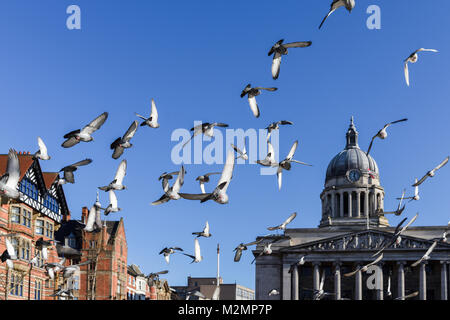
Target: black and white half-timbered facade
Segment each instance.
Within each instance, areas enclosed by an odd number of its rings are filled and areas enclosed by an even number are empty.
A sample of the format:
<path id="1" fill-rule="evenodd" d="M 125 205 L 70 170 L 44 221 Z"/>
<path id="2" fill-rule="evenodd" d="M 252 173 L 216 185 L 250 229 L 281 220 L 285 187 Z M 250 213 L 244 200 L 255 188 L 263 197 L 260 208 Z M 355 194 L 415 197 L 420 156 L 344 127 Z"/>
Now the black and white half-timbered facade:
<path id="1" fill-rule="evenodd" d="M 450 241 L 445 240 L 445 232 L 450 231 L 448 226 L 418 226 L 422 218 L 420 213 L 415 221 L 400 236 L 399 241 L 387 246 L 380 254 L 375 255 L 383 246 L 391 240 L 396 228 L 390 225 L 384 211 L 384 190 L 380 184 L 378 167 L 374 160 L 358 147 L 358 134 L 352 120 L 347 133 L 347 143 L 345 149 L 332 159 L 327 169 L 324 189 L 320 196 L 322 203 L 322 214 L 318 228 L 286 229 L 283 236 L 259 237 L 262 241 L 253 252 L 256 259 L 255 290 L 257 299 L 307 300 L 318 299 L 347 300 L 389 300 L 393 299 L 448 300 L 449 294 L 450 254 Z M 263 250 L 264 244 L 272 242 L 270 255 L 259 255 Z M 415 264 L 427 251 L 436 242 L 429 258 Z M 417 213 L 405 211 L 400 214 L 408 219 L 404 225 Z M 360 269 L 374 261 L 382 254 L 382 258 L 368 268 Z M 268 295 L 274 288 L 280 295 Z"/>

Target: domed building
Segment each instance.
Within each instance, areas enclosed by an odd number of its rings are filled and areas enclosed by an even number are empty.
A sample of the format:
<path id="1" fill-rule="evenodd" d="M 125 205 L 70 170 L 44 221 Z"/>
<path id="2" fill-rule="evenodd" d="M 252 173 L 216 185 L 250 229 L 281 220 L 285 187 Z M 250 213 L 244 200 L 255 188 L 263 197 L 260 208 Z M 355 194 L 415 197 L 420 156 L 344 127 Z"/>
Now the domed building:
<path id="1" fill-rule="evenodd" d="M 255 294 L 257 300 L 313 300 L 318 299 L 353 300 L 375 300 L 394 299 L 447 300 L 449 295 L 450 251 L 450 243 L 446 241 L 444 234 L 448 230 L 448 226 L 417 226 L 414 222 L 398 237 L 393 237 L 397 227 L 390 226 L 384 210 L 384 201 L 385 193 L 381 183 L 379 168 L 374 159 L 359 148 L 358 141 L 358 132 L 352 119 L 346 134 L 345 148 L 331 159 L 326 171 L 324 189 L 320 195 L 322 210 L 318 228 L 306 228 L 286 229 L 283 235 L 257 237 L 261 241 L 253 252 L 256 260 L 255 281 Z M 414 219 L 412 214 L 405 211 L 396 213 L 406 217 L 402 227 Z M 428 259 L 420 260 L 431 246 L 434 248 Z M 270 242 L 272 253 L 268 255 L 261 253 Z M 269 296 L 269 292 L 275 288 L 281 294 Z"/>

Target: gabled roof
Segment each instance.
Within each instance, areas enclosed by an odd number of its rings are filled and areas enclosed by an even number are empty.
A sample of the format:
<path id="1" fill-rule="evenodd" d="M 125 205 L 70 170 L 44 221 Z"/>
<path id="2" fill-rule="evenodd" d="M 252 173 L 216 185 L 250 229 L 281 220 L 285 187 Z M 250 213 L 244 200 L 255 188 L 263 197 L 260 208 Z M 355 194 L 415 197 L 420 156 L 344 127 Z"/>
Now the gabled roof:
<path id="1" fill-rule="evenodd" d="M 19 161 L 20 171 L 20 179 L 22 179 L 26 173 L 33 163 L 34 162 L 33 155 L 29 154 L 17 153 Z M 6 171 L 8 159 L 8 154 L 0 154 L 0 175 L 3 175 Z"/>
<path id="2" fill-rule="evenodd" d="M 43 177 L 45 184 L 47 190 L 49 190 L 54 182 L 55 182 L 58 177 L 59 179 L 59 173 L 57 172 L 42 172 Z"/>
<path id="3" fill-rule="evenodd" d="M 140 269 L 137 265 L 132 264 L 128 266 L 127 267 L 128 273 L 134 276 L 136 276 L 143 275 L 143 274 Z"/>

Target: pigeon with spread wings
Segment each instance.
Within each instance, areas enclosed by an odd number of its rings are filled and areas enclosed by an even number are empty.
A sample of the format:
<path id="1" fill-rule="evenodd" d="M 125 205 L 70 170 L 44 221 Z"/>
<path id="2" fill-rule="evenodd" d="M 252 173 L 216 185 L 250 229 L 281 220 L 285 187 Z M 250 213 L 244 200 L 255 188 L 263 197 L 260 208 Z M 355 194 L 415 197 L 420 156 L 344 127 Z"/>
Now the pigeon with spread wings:
<path id="1" fill-rule="evenodd" d="M 37 138 L 38 142 L 39 150 L 34 154 L 33 159 L 48 160 L 52 159 L 51 158 L 48 154 L 48 151 L 46 146 L 42 139 L 39 137 Z"/>
<path id="2" fill-rule="evenodd" d="M 192 263 L 198 263 L 202 261 L 203 259 L 203 257 L 201 255 L 199 242 L 197 238 L 195 238 L 194 241 L 194 255 L 190 255 L 185 253 L 181 253 L 193 259 L 191 262 Z"/>
<path id="3" fill-rule="evenodd" d="M 187 141 L 183 144 L 183 148 L 196 136 L 200 134 L 204 134 L 205 136 L 212 137 L 214 136 L 214 127 L 228 127 L 228 124 L 215 122 L 213 123 L 206 122 L 198 125 L 189 130 L 194 132 L 193 133 L 189 140 Z"/>
<path id="4" fill-rule="evenodd" d="M 8 155 L 8 159 L 7 163 L 6 172 L 0 178 L 0 194 L 12 199 L 18 199 L 20 195 L 18 190 L 17 190 L 20 177 L 20 169 L 18 156 L 16 151 L 10 148 Z"/>
<path id="5" fill-rule="evenodd" d="M 246 148 L 246 137 L 244 137 L 243 149 L 242 150 L 238 148 L 238 147 L 233 144 L 231 144 L 231 146 L 235 151 L 238 155 L 239 154 L 236 158 L 237 159 L 242 158 L 244 160 L 248 160 L 248 156 Z"/>
<path id="6" fill-rule="evenodd" d="M 68 148 L 72 147 L 77 144 L 81 141 L 85 142 L 89 142 L 94 140 L 92 134 L 99 129 L 104 123 L 108 117 L 108 113 L 104 112 L 87 125 L 82 129 L 75 130 L 64 135 L 65 140 L 61 147 Z"/>
<path id="7" fill-rule="evenodd" d="M 152 201 L 152 205 L 158 205 L 169 201 L 170 200 L 176 200 L 180 199 L 182 196 L 182 194 L 178 192 L 180 191 L 181 187 L 184 183 L 184 179 L 185 171 L 184 166 L 182 166 L 179 172 L 176 180 L 172 186 L 170 188 L 169 185 L 168 180 L 172 178 L 172 174 L 164 174 L 158 179 L 162 179 L 163 188 L 164 192 L 163 196 L 159 199 L 153 202 Z"/>
<path id="8" fill-rule="evenodd" d="M 234 262 L 239 262 L 241 258 L 243 249 L 244 250 L 247 250 L 249 246 L 258 244 L 263 240 L 261 239 L 248 243 L 244 244 L 245 243 L 241 243 L 232 251 L 235 251 Z"/>
<path id="9" fill-rule="evenodd" d="M 272 72 L 272 76 L 274 80 L 278 79 L 279 74 L 280 70 L 281 61 L 281 57 L 288 54 L 288 48 L 300 48 L 309 47 L 312 43 L 311 41 L 307 41 L 287 43 L 283 44 L 284 40 L 285 39 L 281 39 L 273 45 L 267 55 L 270 56 L 273 54 L 272 66 L 271 70 Z"/>
<path id="10" fill-rule="evenodd" d="M 439 51 L 435 49 L 429 49 L 421 48 L 411 53 L 404 61 L 404 74 L 406 83 L 409 87 L 410 84 L 409 79 L 409 74 L 408 63 L 416 63 L 418 59 L 418 52 L 424 51 L 433 52 L 437 53 Z"/>
<path id="11" fill-rule="evenodd" d="M 208 173 L 197 177 L 197 178 L 194 180 L 199 181 L 200 187 L 201 190 L 204 195 L 206 193 L 204 184 L 209 182 L 210 180 L 209 175 L 221 174 L 221 172 L 211 172 L 213 173 Z"/>
<path id="12" fill-rule="evenodd" d="M 228 187 L 232 178 L 235 162 L 235 158 L 233 150 L 229 150 L 227 155 L 226 162 L 223 169 L 221 177 L 216 187 L 212 193 L 198 194 L 191 194 L 179 193 L 179 195 L 185 199 L 192 200 L 199 200 L 203 203 L 209 200 L 213 200 L 220 204 L 224 204 L 228 203 L 229 199 L 227 192 Z"/>
<path id="13" fill-rule="evenodd" d="M 439 241 L 434 241 L 432 245 L 431 245 L 423 256 L 418 260 L 412 264 L 411 263 L 411 267 L 415 267 L 424 261 L 428 260 L 430 259 L 430 255 L 436 246 L 438 242 Z"/>
<path id="14" fill-rule="evenodd" d="M 248 97 L 248 101 L 251 109 L 255 117 L 257 118 L 261 115 L 260 114 L 259 108 L 255 97 L 261 94 L 261 90 L 274 91 L 278 89 L 274 87 L 267 88 L 261 87 L 257 87 L 253 88 L 252 89 L 251 84 L 248 84 L 241 93 L 241 98 L 242 98 L 247 95 Z"/>
<path id="15" fill-rule="evenodd" d="M 121 208 L 118 207 L 118 201 L 115 193 L 114 190 L 109 190 L 109 196 L 110 204 L 106 208 L 104 211 L 104 215 L 106 216 L 110 214 L 112 212 L 116 212 L 121 211 Z"/>
<path id="16" fill-rule="evenodd" d="M 400 199 L 398 206 L 396 210 L 391 212 L 383 212 L 380 214 L 394 214 L 398 216 L 403 212 L 406 206 L 406 204 L 403 205 L 403 207 L 401 206 L 405 195 L 406 189 L 404 189 L 401 198 L 397 198 L 399 201 Z"/>
<path id="17" fill-rule="evenodd" d="M 369 146 L 368 150 L 365 155 L 369 155 L 369 153 L 372 147 L 372 145 L 374 141 L 377 137 L 381 139 L 386 139 L 388 135 L 386 130 L 390 125 L 395 124 L 401 122 L 407 121 L 409 119 L 405 118 L 403 119 L 398 120 L 385 124 L 384 127 L 380 130 L 378 131 L 376 135 L 372 137 L 371 142 Z"/>
<path id="18" fill-rule="evenodd" d="M 433 169 L 429 171 L 418 181 L 411 186 L 415 187 L 418 186 L 424 182 L 428 177 L 433 177 L 435 176 L 435 172 L 448 163 L 449 159 L 449 156 L 447 156 L 440 164 Z"/>
<path id="19" fill-rule="evenodd" d="M 11 240 L 9 238 L 18 235 L 15 233 L 11 233 L 7 234 L 1 234 L 0 237 L 4 237 L 5 239 L 5 244 L 6 248 L 5 250 L 0 257 L 1 263 L 6 262 L 7 265 L 9 269 L 13 269 L 14 265 L 13 261 L 18 259 L 18 257 L 13 245 L 12 244 Z"/>
<path id="20" fill-rule="evenodd" d="M 279 190 L 281 189 L 282 181 L 282 173 L 283 169 L 289 171 L 291 168 L 291 162 L 293 162 L 308 166 L 312 166 L 312 165 L 293 159 L 293 157 L 298 145 L 298 141 L 295 141 L 291 148 L 289 153 L 285 159 L 281 161 L 278 165 L 277 174 L 277 178 Z"/>
<path id="21" fill-rule="evenodd" d="M 273 167 L 278 166 L 278 163 L 275 158 L 275 152 L 272 144 L 268 141 L 267 140 L 268 152 L 266 156 L 263 160 L 257 160 L 256 163 L 261 165 L 264 166 Z"/>
<path id="22" fill-rule="evenodd" d="M 194 232 L 191 234 L 196 235 L 198 236 L 196 237 L 205 237 L 207 238 L 212 236 L 212 234 L 210 232 L 210 227 L 208 222 L 207 220 L 204 228 L 202 232 Z"/>
<path id="23" fill-rule="evenodd" d="M 151 104 L 151 113 L 149 118 L 145 118 L 145 117 L 137 113 L 135 113 L 137 117 L 138 117 L 144 120 L 140 125 L 141 126 L 148 126 L 152 128 L 159 128 L 160 126 L 160 124 L 158 122 L 158 114 L 156 106 L 154 99 L 152 99 Z"/>
<path id="24" fill-rule="evenodd" d="M 127 188 L 123 184 L 123 180 L 126 174 L 127 165 L 127 161 L 125 159 L 120 162 L 120 163 L 117 169 L 116 174 L 114 180 L 110 182 L 107 186 L 99 187 L 99 189 L 104 191 L 106 192 L 112 190 L 122 190 Z"/>
<path id="25" fill-rule="evenodd" d="M 170 255 L 175 253 L 177 251 L 183 251 L 183 249 L 178 247 L 165 247 L 159 252 L 160 256 L 162 253 L 167 264 L 169 264 L 170 260 Z"/>
<path id="26" fill-rule="evenodd" d="M 285 230 L 287 225 L 288 224 L 294 220 L 298 213 L 294 212 L 281 224 L 277 226 L 273 227 L 268 227 L 267 229 L 271 231 L 278 230 Z"/>
<path id="27" fill-rule="evenodd" d="M 136 119 L 130 126 L 126 132 L 123 136 L 118 138 L 111 144 L 110 149 L 114 150 L 112 156 L 113 159 L 118 159 L 123 153 L 125 148 L 130 148 L 134 145 L 130 143 L 131 138 L 132 139 L 136 132 L 138 127 L 138 122 Z"/>
<path id="28" fill-rule="evenodd" d="M 375 260 L 361 267 L 359 267 L 355 270 L 351 272 L 344 274 L 345 277 L 349 277 L 355 275 L 357 272 L 361 271 L 363 272 L 367 271 L 369 267 L 376 264 L 382 260 L 383 258 L 383 252 L 382 254 L 378 256 Z"/>
<path id="29" fill-rule="evenodd" d="M 271 135 L 272 131 L 277 130 L 279 130 L 279 126 L 282 125 L 293 125 L 293 122 L 284 120 L 282 120 L 280 121 L 271 123 L 268 127 L 267 127 L 264 129 L 268 130 L 267 141 L 269 140 Z"/>
<path id="30" fill-rule="evenodd" d="M 60 170 L 59 172 L 63 172 L 63 178 L 58 179 L 58 184 L 60 185 L 68 183 L 75 183 L 74 174 L 74 173 L 78 168 L 78 167 L 87 165 L 91 163 L 93 159 L 85 159 L 65 167 Z"/>
<path id="31" fill-rule="evenodd" d="M 351 13 L 351 12 L 355 6 L 355 1 L 353 0 L 333 0 L 332 5 L 331 3 L 330 9 L 328 13 L 324 18 L 319 26 L 319 30 L 321 28 L 325 21 L 334 11 L 343 6 Z"/>

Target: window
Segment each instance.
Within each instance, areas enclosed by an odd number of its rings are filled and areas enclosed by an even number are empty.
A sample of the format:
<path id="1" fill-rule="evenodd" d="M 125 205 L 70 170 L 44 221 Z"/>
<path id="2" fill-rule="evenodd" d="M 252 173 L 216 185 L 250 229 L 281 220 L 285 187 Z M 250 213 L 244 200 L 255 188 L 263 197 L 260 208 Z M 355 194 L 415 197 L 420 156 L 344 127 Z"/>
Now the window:
<path id="1" fill-rule="evenodd" d="M 44 235 L 44 220 L 37 219 L 35 222 L 35 233 L 40 235 Z"/>
<path id="2" fill-rule="evenodd" d="M 37 186 L 28 179 L 26 178 L 25 178 L 20 182 L 19 187 L 19 189 L 22 193 L 35 200 L 38 200 L 38 191 Z"/>
<path id="3" fill-rule="evenodd" d="M 74 234 L 72 233 L 71 232 L 67 238 L 66 236 L 66 245 L 67 245 L 72 248 L 77 248 L 76 238 Z"/>
<path id="4" fill-rule="evenodd" d="M 59 204 L 56 198 L 48 194 L 47 194 L 44 200 L 44 206 L 52 211 L 56 213 L 59 213 Z"/>
<path id="5" fill-rule="evenodd" d="M 53 238 L 53 224 L 50 222 L 45 222 L 45 236 L 51 239 Z"/>
<path id="6" fill-rule="evenodd" d="M 35 281 L 35 285 L 34 294 L 35 300 L 41 300 L 42 288 L 42 282 L 37 280 Z"/>
<path id="7" fill-rule="evenodd" d="M 31 227 L 31 218 L 32 214 L 29 210 L 22 208 L 13 206 L 12 208 L 11 206 L 11 222 L 24 225 L 25 226 L 29 228 Z"/>
<path id="8" fill-rule="evenodd" d="M 10 294 L 12 295 L 19 296 L 23 296 L 23 278 L 21 275 L 14 273 L 11 274 L 10 289 Z"/>
<path id="9" fill-rule="evenodd" d="M 22 241 L 20 244 L 20 258 L 27 260 L 30 260 L 30 246 L 31 248 L 30 242 L 23 240 Z"/>
<path id="10" fill-rule="evenodd" d="M 16 223 L 20 223 L 20 208 L 18 207 L 11 207 L 11 222 Z"/>
<path id="11" fill-rule="evenodd" d="M 19 252 L 19 240 L 16 238 L 12 238 L 11 241 L 11 243 L 14 248 L 16 254 L 20 253 Z"/>
<path id="12" fill-rule="evenodd" d="M 35 250 L 35 254 L 37 257 L 37 267 L 43 267 L 44 263 L 44 260 L 42 255 L 42 251 L 40 250 Z"/>

